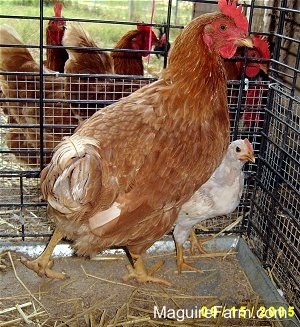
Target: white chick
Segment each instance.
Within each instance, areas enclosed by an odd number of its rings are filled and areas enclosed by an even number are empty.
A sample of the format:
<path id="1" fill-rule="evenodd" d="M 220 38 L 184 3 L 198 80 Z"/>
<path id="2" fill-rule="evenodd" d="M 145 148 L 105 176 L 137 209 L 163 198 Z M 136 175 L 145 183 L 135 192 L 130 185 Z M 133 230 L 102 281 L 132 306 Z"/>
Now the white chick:
<path id="1" fill-rule="evenodd" d="M 221 164 L 215 171 L 208 181 L 199 188 L 190 199 L 190 200 L 183 205 L 176 223 L 173 233 L 176 245 L 177 255 L 177 267 L 179 274 L 183 270 L 201 271 L 184 262 L 183 255 L 183 244 L 191 234 L 193 242 L 198 242 L 194 232 L 193 227 L 197 224 L 213 217 L 229 214 L 235 210 L 239 203 L 242 195 L 244 184 L 244 175 L 242 168 L 247 161 L 255 162 L 254 153 L 252 145 L 247 138 L 243 140 L 241 139 L 232 142 L 229 146 L 228 150 Z"/>

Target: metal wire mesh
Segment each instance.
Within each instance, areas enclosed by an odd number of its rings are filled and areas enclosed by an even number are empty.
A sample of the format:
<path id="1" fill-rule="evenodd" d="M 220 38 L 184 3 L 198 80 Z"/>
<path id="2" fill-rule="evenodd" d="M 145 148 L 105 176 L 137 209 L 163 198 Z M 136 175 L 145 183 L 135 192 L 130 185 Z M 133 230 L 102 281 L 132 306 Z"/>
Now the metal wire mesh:
<path id="1" fill-rule="evenodd" d="M 81 76 L 67 75 L 62 76 L 46 75 L 43 79 L 43 89 L 44 95 L 41 105 L 40 96 L 40 75 L 7 74 L 2 76 L 2 82 L 5 98 L 2 107 L 3 112 L 1 129 L 2 133 L 1 144 L 7 146 L 2 149 L 0 153 L 14 154 L 15 158 L 21 162 L 29 165 L 30 169 L 49 162 L 54 148 L 62 138 L 72 134 L 77 126 L 84 120 L 92 115 L 95 111 L 128 95 L 154 80 L 153 78 L 136 78 L 123 76 L 79 75 Z M 39 110 L 42 104 L 43 111 Z"/>
<path id="2" fill-rule="evenodd" d="M 272 84 L 270 88 L 273 94 L 270 104 L 271 110 L 267 110 L 266 114 L 269 122 L 267 126 L 267 134 L 263 133 L 263 145 L 264 151 L 260 151 L 260 162 L 257 178 L 258 182 L 252 203 L 253 210 L 250 223 L 250 238 L 256 252 L 266 267 L 270 268 L 278 283 L 285 292 L 285 296 L 299 307 L 299 273 L 300 269 L 299 256 L 300 246 L 299 242 L 300 238 L 299 218 L 300 206 L 300 187 L 299 182 L 300 170 L 299 166 L 300 156 L 299 130 L 300 108 L 299 98 L 290 96 L 290 92 L 276 84 Z"/>
<path id="3" fill-rule="evenodd" d="M 39 75 L 7 74 L 2 76 L 3 83 L 6 87 L 4 92 L 11 96 L 6 96 L 2 105 L 0 139 L 1 144 L 0 155 L 0 199 L 1 217 L 0 234 L 3 239 L 12 238 L 19 238 L 47 236 L 51 233 L 50 223 L 47 219 L 45 207 L 46 203 L 42 202 L 39 184 L 39 177 L 40 167 L 48 163 L 51 158 L 54 148 L 64 136 L 71 135 L 77 126 L 85 119 L 91 116 L 95 111 L 128 95 L 143 86 L 152 82 L 153 78 L 99 75 L 80 76 L 68 75 L 58 76 L 48 75 L 44 77 L 43 116 L 40 120 Z M 67 88 L 71 92 L 64 92 Z"/>
<path id="4" fill-rule="evenodd" d="M 49 235 L 49 229 L 44 206 L 47 204 L 39 201 L 41 196 L 38 177 L 40 169 L 40 164 L 47 164 L 51 157 L 55 145 L 65 136 L 71 135 L 77 125 L 102 107 L 130 94 L 139 88 L 154 81 L 150 78 L 135 78 L 123 76 L 80 76 L 66 75 L 62 77 L 45 76 L 44 81 L 45 96 L 43 100 L 44 108 L 43 119 L 41 125 L 39 111 L 39 76 L 29 76 L 8 74 L 3 76 L 7 85 L 12 85 L 8 91 L 14 97 L 6 97 L 5 102 L 2 106 L 3 111 L 0 138 L 2 146 L 0 153 L 0 176 L 3 181 L 0 187 L 0 205 L 2 209 L 2 224 L 0 228 L 0 236 L 5 237 L 25 238 L 31 235 Z M 265 98 L 261 96 L 268 91 L 268 82 L 248 82 L 247 87 L 259 87 L 259 91 L 251 100 L 251 105 L 249 105 L 249 95 L 246 89 L 242 91 L 242 97 L 240 103 L 238 100 L 239 90 L 241 86 L 241 81 L 229 81 L 228 86 L 228 99 L 231 116 L 232 131 L 237 130 L 237 137 L 243 138 L 247 137 L 252 141 L 256 155 L 258 154 L 261 134 L 261 122 L 257 119 L 253 125 L 249 125 L 244 118 L 244 112 L 249 109 L 263 117 L 265 109 L 261 102 L 266 103 Z M 246 166 L 247 179 L 244 194 L 240 205 L 233 215 L 218 217 L 204 224 L 210 232 L 219 231 L 239 217 L 243 217 L 250 207 L 249 196 L 253 189 L 253 179 L 252 175 L 256 169 L 256 165 L 251 163 Z M 241 229 L 244 223 L 240 222 L 236 227 L 236 231 Z M 27 84 L 25 90 L 21 89 L 22 84 Z M 71 91 L 66 93 L 61 91 L 67 89 Z M 238 128 L 234 128 L 237 120 Z M 35 220 L 43 223 L 35 224 Z M 24 98 L 23 91 L 27 93 Z M 40 146 L 43 139 L 43 147 Z"/>

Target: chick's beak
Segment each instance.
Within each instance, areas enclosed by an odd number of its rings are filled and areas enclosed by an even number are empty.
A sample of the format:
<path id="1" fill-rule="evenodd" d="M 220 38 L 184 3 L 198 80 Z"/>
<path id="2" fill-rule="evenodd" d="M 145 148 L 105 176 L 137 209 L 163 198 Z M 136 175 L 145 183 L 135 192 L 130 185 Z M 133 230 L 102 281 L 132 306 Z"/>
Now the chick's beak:
<path id="1" fill-rule="evenodd" d="M 243 47 L 244 46 L 249 48 L 253 48 L 254 47 L 252 39 L 249 35 L 248 37 L 240 38 L 236 41 L 236 45 L 239 47 Z"/>
<path id="2" fill-rule="evenodd" d="M 255 158 L 253 152 L 250 152 L 249 150 L 249 152 L 242 155 L 241 155 L 239 159 L 243 161 L 249 161 L 253 163 L 255 163 Z"/>

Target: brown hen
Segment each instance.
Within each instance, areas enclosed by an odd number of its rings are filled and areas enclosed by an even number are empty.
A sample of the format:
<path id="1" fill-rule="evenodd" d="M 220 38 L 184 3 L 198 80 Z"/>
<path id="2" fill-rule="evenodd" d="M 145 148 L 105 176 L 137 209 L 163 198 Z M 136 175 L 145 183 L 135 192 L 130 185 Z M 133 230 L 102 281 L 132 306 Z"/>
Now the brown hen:
<path id="1" fill-rule="evenodd" d="M 103 108 L 102 104 L 95 101 L 104 100 L 107 91 L 104 82 L 93 76 L 96 74 L 114 74 L 113 61 L 109 54 L 104 51 L 96 50 L 98 48 L 96 44 L 80 24 L 68 24 L 63 40 L 64 46 L 71 47 L 78 47 L 82 49 L 68 49 L 69 58 L 65 65 L 65 73 L 70 74 L 75 74 L 75 76 L 65 77 L 65 95 L 68 100 L 71 100 L 72 110 L 73 114 L 80 120 L 90 117 L 99 108 Z"/>
<path id="2" fill-rule="evenodd" d="M 20 38 L 10 26 L 1 26 L 1 35 L 3 43 L 20 45 L 20 48 L 0 47 L 1 61 L 1 70 L 12 74 L 3 76 L 1 82 L 4 98 L 20 99 L 20 101 L 8 102 L 4 107 L 4 112 L 8 117 L 8 124 L 17 124 L 7 131 L 6 142 L 9 148 L 15 153 L 15 157 L 23 163 L 37 165 L 41 163 L 40 156 L 41 152 L 40 147 L 44 147 L 44 163 L 49 163 L 54 146 L 65 136 L 70 135 L 79 123 L 90 116 L 98 109 L 103 107 L 107 101 L 113 102 L 124 96 L 129 94 L 150 81 L 143 80 L 127 81 L 97 76 L 113 73 L 113 64 L 111 56 L 103 51 L 98 50 L 95 43 L 80 25 L 69 24 L 65 34 L 64 44 L 69 47 L 76 47 L 81 49 L 68 49 L 70 56 L 65 65 L 65 72 L 74 76 L 62 77 L 56 76 L 52 71 L 43 66 L 43 73 L 53 73 L 43 77 L 43 88 L 44 92 L 40 95 L 40 78 L 39 74 L 40 66 L 24 46 Z M 40 109 L 40 96 L 43 96 L 43 124 L 47 128 L 43 128 L 43 145 L 38 141 L 42 138 L 40 120 L 41 113 Z M 29 128 L 28 124 L 34 125 Z"/>
<path id="3" fill-rule="evenodd" d="M 152 31 L 150 27 L 142 25 L 138 25 L 136 30 L 130 31 L 123 35 L 116 45 L 114 49 L 130 50 L 128 51 L 113 51 L 111 54 L 114 64 L 114 69 L 116 74 L 125 75 L 139 75 L 144 76 L 143 56 L 144 57 L 150 54 L 144 51 L 152 49 L 150 48 L 158 42 L 156 34 Z M 145 52 L 139 52 L 136 50 L 141 50 Z"/>
<path id="4" fill-rule="evenodd" d="M 43 93 L 44 97 L 42 122 L 41 119 L 41 112 L 39 99 L 40 95 L 40 75 L 39 77 L 40 66 L 34 59 L 28 50 L 24 47 L 19 35 L 10 26 L 4 25 L 0 27 L 1 39 L 4 44 L 10 44 L 19 45 L 21 48 L 5 47 L 0 47 L 0 69 L 5 72 L 13 72 L 14 74 L 5 75 L 1 76 L 1 86 L 4 98 L 11 99 L 20 99 L 20 101 L 7 102 L 3 107 L 3 111 L 8 117 L 8 124 L 16 124 L 12 128 L 7 130 L 6 135 L 6 142 L 9 148 L 13 150 L 16 158 L 23 163 L 37 165 L 43 162 L 48 163 L 51 158 L 53 149 L 61 140 L 63 136 L 71 135 L 78 123 L 78 121 L 74 116 L 70 115 L 69 105 L 55 99 L 64 99 L 64 78 L 54 76 L 45 76 L 43 80 Z M 40 148 L 43 148 L 45 156 L 40 159 Z M 43 71 L 45 74 L 53 72 L 44 67 Z M 42 138 L 41 131 L 41 123 L 45 126 Z M 41 139 L 43 139 L 43 144 L 39 144 Z"/>
<path id="5" fill-rule="evenodd" d="M 46 48 L 46 57 L 45 66 L 50 69 L 54 71 L 59 71 L 57 72 L 63 73 L 65 64 L 68 58 L 68 52 L 63 48 Z M 47 26 L 46 31 L 46 44 L 49 46 L 62 46 L 62 41 L 64 34 L 66 26 L 66 22 L 64 20 L 60 20 L 50 19 Z M 62 10 L 63 6 L 58 0 L 54 0 L 56 1 L 53 8 L 55 16 L 55 18 L 62 18 Z"/>
<path id="6" fill-rule="evenodd" d="M 107 54 L 105 51 L 101 51 L 93 40 L 80 24 L 68 24 L 63 40 L 64 47 L 76 47 L 82 49 L 70 48 L 67 50 L 69 54 L 69 59 L 65 65 L 65 73 L 75 75 L 66 78 L 65 91 L 65 95 L 68 100 L 71 100 L 72 112 L 80 121 L 90 117 L 94 112 L 103 107 L 109 102 L 115 101 L 127 94 L 127 95 L 140 88 L 142 84 L 148 84 L 150 81 L 142 80 L 126 80 L 119 78 L 110 76 L 106 77 L 96 75 L 112 75 L 114 72 L 114 64 L 117 65 L 118 74 L 126 73 L 130 75 L 139 75 L 143 74 L 142 53 L 127 53 L 126 58 Z M 131 31 L 121 38 L 123 46 L 131 49 L 140 47 L 142 49 L 149 47 L 149 29 L 143 27 L 143 30 Z M 156 38 L 153 32 L 153 40 Z M 133 41 L 133 36 L 137 38 Z M 126 59 L 130 55 L 130 60 Z"/>
<path id="7" fill-rule="evenodd" d="M 99 111 L 79 126 L 75 134 L 65 140 L 57 147 L 51 162 L 41 173 L 41 186 L 44 197 L 48 202 L 48 214 L 55 222 L 56 228 L 48 247 L 40 257 L 33 261 L 22 260 L 29 267 L 39 274 L 54 278 L 64 278 L 64 275 L 51 271 L 52 263 L 50 256 L 55 244 L 63 237 L 73 240 L 76 251 L 81 255 L 93 255 L 106 248 L 113 246 L 126 246 L 131 255 L 133 264 L 126 279 L 134 278 L 139 282 L 157 282 L 169 285 L 164 279 L 156 278 L 148 274 L 142 259 L 142 254 L 156 241 L 172 228 L 181 207 L 203 183 L 207 181 L 222 160 L 229 144 L 229 121 L 226 97 L 226 80 L 221 58 L 233 56 L 238 45 L 251 45 L 251 41 L 247 37 L 247 20 L 241 11 L 234 5 L 228 5 L 226 0 L 220 0 L 220 7 L 224 13 L 214 13 L 203 15 L 189 23 L 175 41 L 170 54 L 169 64 L 159 80 Z"/>

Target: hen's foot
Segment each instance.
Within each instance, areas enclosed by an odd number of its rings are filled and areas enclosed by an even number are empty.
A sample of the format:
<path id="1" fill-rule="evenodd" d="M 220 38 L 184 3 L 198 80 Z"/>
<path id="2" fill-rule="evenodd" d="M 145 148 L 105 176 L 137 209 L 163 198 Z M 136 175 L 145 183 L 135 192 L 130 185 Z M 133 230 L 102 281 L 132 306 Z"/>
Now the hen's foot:
<path id="1" fill-rule="evenodd" d="M 179 274 L 183 272 L 187 272 L 188 271 L 192 272 L 203 273 L 203 271 L 202 270 L 195 267 L 189 264 L 184 261 L 180 262 L 177 262 L 177 269 Z"/>
<path id="2" fill-rule="evenodd" d="M 177 270 L 179 274 L 184 271 L 190 271 L 194 272 L 203 273 L 203 271 L 185 262 L 184 258 L 183 253 L 184 252 L 183 245 L 178 243 L 179 242 L 175 242 L 176 246 L 176 252 L 177 252 L 176 256 L 176 260 Z"/>
<path id="3" fill-rule="evenodd" d="M 142 283 L 146 283 L 148 282 L 162 284 L 168 286 L 172 284 L 166 280 L 161 278 L 153 277 L 153 275 L 164 263 L 164 261 L 161 261 L 156 264 L 151 268 L 150 268 L 148 272 L 147 271 L 144 265 L 142 257 L 139 255 L 135 255 L 131 253 L 131 256 L 134 263 L 133 266 L 129 265 L 127 267 L 129 273 L 125 276 L 124 275 L 123 280 L 127 282 L 128 281 L 134 278 L 137 282 Z"/>
<path id="4" fill-rule="evenodd" d="M 192 231 L 190 237 L 190 251 L 192 255 L 194 255 L 198 252 L 200 254 L 206 254 L 208 253 L 204 247 L 204 245 L 203 244 L 212 239 L 214 238 L 212 236 L 206 237 L 198 238 L 194 231 Z"/>
<path id="5" fill-rule="evenodd" d="M 52 270 L 51 268 L 52 268 L 54 264 L 53 260 L 47 260 L 47 261 L 40 258 L 36 258 L 38 259 L 32 261 L 25 258 L 21 258 L 21 262 L 28 268 L 32 270 L 37 273 L 38 276 L 43 277 L 47 277 L 51 279 L 57 279 L 61 280 L 67 278 L 68 276 L 64 273 L 57 272 Z"/>
<path id="6" fill-rule="evenodd" d="M 145 271 L 144 272 L 133 268 L 131 265 L 128 265 L 127 268 L 129 273 L 123 277 L 123 279 L 126 283 L 127 282 L 132 279 L 134 279 L 139 283 L 146 283 L 148 282 L 162 284 L 166 286 L 171 286 L 171 283 L 166 280 L 162 278 L 153 277 L 153 276 Z"/>
<path id="7" fill-rule="evenodd" d="M 49 278 L 56 279 L 65 279 L 66 277 L 65 273 L 60 273 L 52 270 L 51 268 L 53 267 L 54 262 L 50 258 L 53 251 L 56 245 L 62 239 L 63 235 L 60 230 L 56 227 L 52 236 L 47 246 L 42 254 L 36 259 L 31 261 L 32 260 L 28 260 L 25 258 L 21 258 L 21 261 L 25 266 L 34 271 L 41 277 L 45 276 Z"/>

